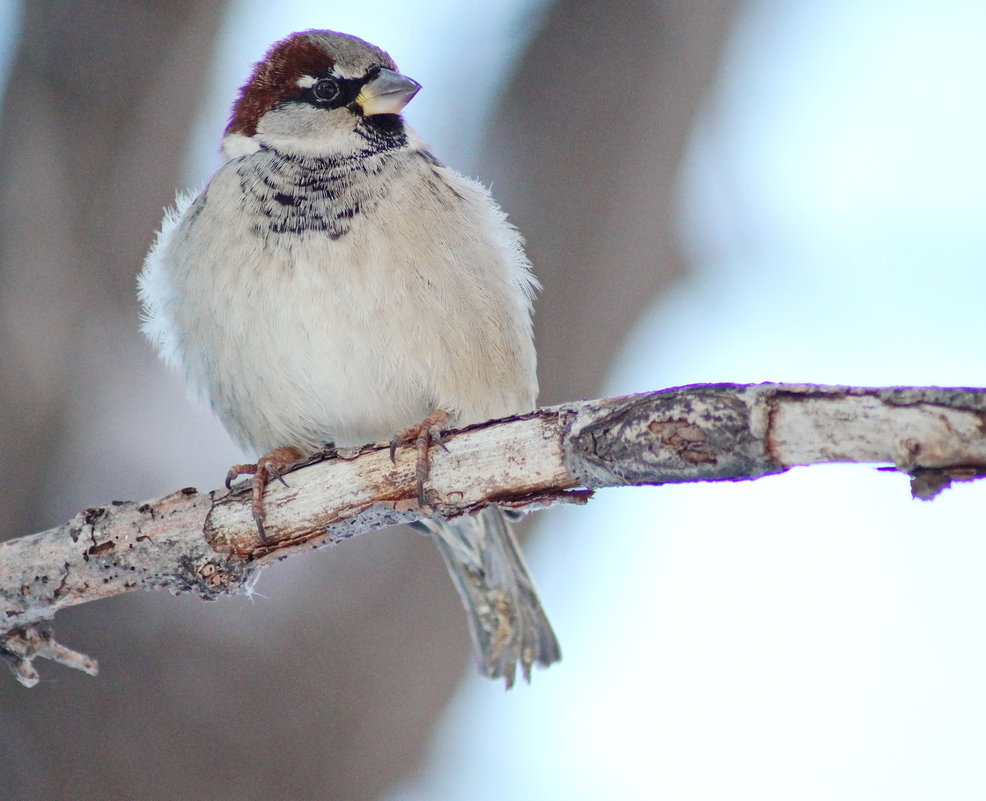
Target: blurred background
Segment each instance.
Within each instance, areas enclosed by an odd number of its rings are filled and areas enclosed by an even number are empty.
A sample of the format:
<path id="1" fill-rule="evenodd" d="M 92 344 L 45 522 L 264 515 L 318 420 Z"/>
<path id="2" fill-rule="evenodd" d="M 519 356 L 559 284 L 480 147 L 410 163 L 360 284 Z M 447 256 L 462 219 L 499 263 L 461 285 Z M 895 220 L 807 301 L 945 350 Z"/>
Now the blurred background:
<path id="1" fill-rule="evenodd" d="M 380 44 L 423 86 L 407 117 L 444 161 L 487 182 L 525 235 L 544 290 L 536 312 L 543 403 L 706 381 L 985 385 L 986 224 L 986 6 L 978 0 L 709 0 L 512 0 L 476 6 L 440 0 L 417 4 L 168 0 L 0 1 L 0 537 L 14 537 L 64 521 L 86 505 L 159 496 L 181 486 L 216 487 L 239 453 L 207 412 L 195 408 L 138 335 L 134 277 L 174 190 L 208 180 L 233 94 L 270 43 L 293 30 L 327 26 Z M 910 501 L 906 478 L 858 466 L 828 466 L 751 483 L 605 490 L 587 508 L 551 510 L 532 520 L 529 559 L 563 646 L 565 661 L 509 693 L 473 673 L 464 613 L 429 540 L 397 528 L 268 569 L 254 601 L 137 595 L 70 609 L 55 620 L 60 639 L 101 659 L 98 679 L 42 663 L 43 683 L 31 691 L 0 675 L 0 795 L 5 799 L 652 799 L 981 799 L 986 793 L 986 581 L 985 485 L 957 486 L 930 504 Z"/>

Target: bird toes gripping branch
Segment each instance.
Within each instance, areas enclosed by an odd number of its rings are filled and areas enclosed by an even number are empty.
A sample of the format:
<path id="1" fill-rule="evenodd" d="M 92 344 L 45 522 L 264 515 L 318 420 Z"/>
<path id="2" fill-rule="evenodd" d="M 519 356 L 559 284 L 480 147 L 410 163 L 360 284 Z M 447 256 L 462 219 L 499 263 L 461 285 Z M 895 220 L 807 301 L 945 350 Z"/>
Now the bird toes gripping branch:
<path id="1" fill-rule="evenodd" d="M 430 471 L 429 449 L 432 443 L 439 445 L 443 450 L 448 451 L 442 436 L 443 432 L 450 425 L 450 415 L 442 409 L 436 409 L 419 424 L 411 427 L 395 435 L 390 444 L 390 457 L 392 462 L 396 462 L 396 449 L 403 444 L 414 444 L 417 453 L 415 473 L 418 501 L 420 506 L 424 507 L 428 506 L 424 486 Z"/>
<path id="2" fill-rule="evenodd" d="M 264 523 L 265 516 L 263 495 L 266 486 L 271 479 L 277 479 L 287 486 L 282 476 L 282 472 L 302 459 L 303 455 L 300 450 L 292 447 L 278 448 L 259 458 L 256 464 L 237 464 L 230 467 L 225 480 L 226 489 L 230 489 L 233 481 L 240 475 L 248 474 L 252 475 L 251 486 L 252 495 L 251 508 L 261 541 L 265 544 L 269 542 L 267 538 Z"/>

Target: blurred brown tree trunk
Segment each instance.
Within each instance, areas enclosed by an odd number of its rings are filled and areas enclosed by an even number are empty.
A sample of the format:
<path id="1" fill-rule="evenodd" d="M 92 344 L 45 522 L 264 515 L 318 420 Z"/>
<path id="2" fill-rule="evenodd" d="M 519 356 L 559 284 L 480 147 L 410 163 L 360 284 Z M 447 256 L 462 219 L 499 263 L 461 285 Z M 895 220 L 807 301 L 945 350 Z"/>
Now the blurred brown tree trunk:
<path id="1" fill-rule="evenodd" d="M 61 463 L 65 442 L 88 410 L 79 403 L 90 375 L 113 374 L 114 342 L 134 335 L 134 275 L 165 204 L 171 202 L 187 144 L 184 134 L 198 108 L 225 4 L 175 0 L 153 2 L 32 0 L 23 4 L 23 25 L 0 116 L 0 355 L 0 516 L 3 538 L 41 528 L 72 512 L 65 499 L 75 495 Z M 5 725 L 0 728 L 0 796 L 11 799 L 80 797 L 109 799 L 141 796 L 126 778 L 130 770 L 154 764 L 133 752 L 139 742 L 146 752 L 155 749 L 155 733 L 122 711 L 133 704 L 113 681 L 95 680 L 91 685 L 57 677 L 39 693 L 19 691 L 5 676 L 0 686 Z M 126 620 L 110 614 L 93 616 L 91 626 L 69 624 L 82 641 L 100 626 L 120 641 L 110 660 L 135 659 L 129 670 L 142 671 L 126 636 L 141 625 L 140 619 Z M 91 471 L 113 464 L 117 456 L 98 441 L 91 443 Z M 157 778 L 163 786 L 174 781 L 164 770 Z M 114 746 L 128 738 L 132 746 L 117 751 Z"/>
<path id="2" fill-rule="evenodd" d="M 528 251 L 544 289 L 538 301 L 535 322 L 543 405 L 598 395 L 613 358 L 641 315 L 686 267 L 676 239 L 675 196 L 680 168 L 699 104 L 711 86 L 737 5 L 733 0 L 697 3 L 686 0 L 625 0 L 619 3 L 567 0 L 554 5 L 542 29 L 519 64 L 488 137 L 487 150 L 497 196 L 527 237 Z"/>
<path id="3" fill-rule="evenodd" d="M 168 602 L 161 596 L 123 598 L 61 615 L 58 630 L 65 642 L 101 658 L 103 675 L 94 680 L 44 665 L 42 685 L 31 692 L 0 676 L 0 796 L 7 798 L 374 798 L 413 769 L 468 657 L 468 636 L 457 598 L 429 541 L 407 534 L 360 538 L 331 552 L 271 570 L 260 584 L 265 603 Z M 74 504 L 105 502 L 80 490 L 91 472 L 122 493 L 161 494 L 186 479 L 153 470 L 154 452 L 129 462 L 94 434 L 86 460 L 67 452 L 66 441 L 96 414 L 88 386 L 92 373 L 109 382 L 121 408 L 146 403 L 140 394 L 163 374 L 137 336 L 133 279 L 160 217 L 179 183 L 187 132 L 205 87 L 224 3 L 33 0 L 25 5 L 24 29 L 0 119 L 0 464 L 5 491 L 0 496 L 4 537 L 39 529 L 74 514 Z M 553 6 L 505 91 L 480 169 L 527 238 L 545 290 L 536 310 L 544 403 L 595 395 L 614 353 L 639 315 L 684 267 L 674 240 L 671 212 L 677 174 L 696 109 L 711 82 L 735 3 L 563 0 Z M 145 439 L 183 442 L 191 461 L 197 444 L 180 426 L 187 411 L 176 394 L 174 418 L 144 416 Z M 129 421 L 110 416 L 105 436 L 138 438 L 139 432 L 115 431 Z"/>
<path id="4" fill-rule="evenodd" d="M 0 514 L 7 537 L 58 518 L 40 496 L 73 413 L 73 391 L 94 370 L 92 354 L 85 351 L 92 324 L 133 311 L 134 274 L 161 215 L 154 208 L 173 201 L 175 182 L 187 144 L 183 134 L 196 112 L 223 6 L 191 2 L 65 2 L 35 0 L 24 4 L 23 31 L 8 83 L 0 128 L 0 329 L 4 351 L 0 364 L 0 453 L 6 490 L 0 497 Z"/>

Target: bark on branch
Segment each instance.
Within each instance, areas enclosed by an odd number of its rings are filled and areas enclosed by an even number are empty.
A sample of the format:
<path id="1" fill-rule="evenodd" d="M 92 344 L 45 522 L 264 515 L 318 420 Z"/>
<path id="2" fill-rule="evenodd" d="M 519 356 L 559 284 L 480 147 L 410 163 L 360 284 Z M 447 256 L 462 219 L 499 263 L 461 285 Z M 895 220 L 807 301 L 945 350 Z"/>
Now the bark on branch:
<path id="1" fill-rule="evenodd" d="M 413 449 L 402 449 L 392 464 L 385 442 L 348 452 L 328 452 L 291 471 L 286 486 L 271 484 L 266 494 L 268 544 L 261 543 L 251 516 L 248 493 L 241 490 L 200 492 L 191 487 L 144 503 L 120 502 L 85 510 L 60 527 L 0 543 L 0 654 L 21 682 L 30 687 L 39 680 L 32 661 L 43 656 L 95 674 L 96 662 L 55 642 L 46 626 L 58 609 L 140 589 L 194 592 L 204 598 L 251 592 L 260 568 L 287 555 L 332 544 L 355 535 L 433 515 L 449 517 L 470 512 L 492 503 L 525 511 L 563 501 L 584 503 L 595 489 L 609 486 L 754 479 L 796 466 L 830 462 L 884 463 L 910 475 L 913 496 L 929 500 L 952 481 L 986 476 L 986 389 L 876 388 L 778 384 L 743 385 L 692 385 L 639 395 L 565 404 L 449 433 L 446 451 L 433 449 L 427 492 L 431 508 L 421 509 L 416 499 Z"/>

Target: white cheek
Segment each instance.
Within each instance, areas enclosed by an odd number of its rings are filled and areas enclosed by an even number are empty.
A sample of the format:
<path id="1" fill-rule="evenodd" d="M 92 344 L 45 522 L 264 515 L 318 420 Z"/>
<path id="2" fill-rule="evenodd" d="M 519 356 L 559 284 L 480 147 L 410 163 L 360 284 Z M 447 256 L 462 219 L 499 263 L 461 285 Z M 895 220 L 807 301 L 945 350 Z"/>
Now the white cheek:
<path id="1" fill-rule="evenodd" d="M 290 103 L 267 112 L 258 123 L 256 139 L 260 145 L 267 145 L 290 152 L 318 156 L 343 155 L 351 153 L 366 145 L 354 132 L 360 120 L 346 108 L 327 110 L 300 103 Z"/>

